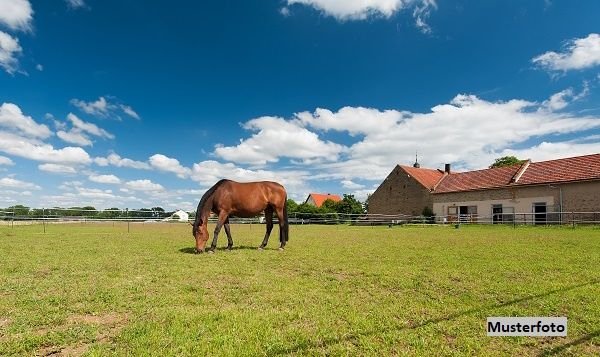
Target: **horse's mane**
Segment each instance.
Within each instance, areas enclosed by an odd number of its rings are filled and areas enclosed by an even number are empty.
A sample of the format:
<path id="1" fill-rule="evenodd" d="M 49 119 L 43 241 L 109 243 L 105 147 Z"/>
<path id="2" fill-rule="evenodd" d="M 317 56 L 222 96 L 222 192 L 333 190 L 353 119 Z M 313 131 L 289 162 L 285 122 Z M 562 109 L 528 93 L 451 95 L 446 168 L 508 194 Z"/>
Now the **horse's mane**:
<path id="1" fill-rule="evenodd" d="M 209 199 L 214 193 L 223 183 L 227 181 L 226 179 L 221 179 L 214 185 L 208 190 L 205 193 L 202 197 L 199 203 L 196 211 L 196 215 L 194 224 L 193 229 L 194 237 L 199 227 L 202 223 L 201 215 L 204 210 L 205 206 L 209 200 Z"/>

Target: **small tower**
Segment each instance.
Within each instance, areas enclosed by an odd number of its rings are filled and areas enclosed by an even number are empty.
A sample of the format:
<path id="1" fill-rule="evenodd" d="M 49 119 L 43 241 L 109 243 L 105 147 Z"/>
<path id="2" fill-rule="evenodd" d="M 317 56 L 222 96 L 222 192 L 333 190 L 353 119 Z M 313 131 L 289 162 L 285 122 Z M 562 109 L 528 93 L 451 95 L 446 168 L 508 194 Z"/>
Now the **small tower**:
<path id="1" fill-rule="evenodd" d="M 415 158 L 415 163 L 413 165 L 414 168 L 420 168 L 420 164 L 418 162 L 418 154 L 416 151 Z"/>

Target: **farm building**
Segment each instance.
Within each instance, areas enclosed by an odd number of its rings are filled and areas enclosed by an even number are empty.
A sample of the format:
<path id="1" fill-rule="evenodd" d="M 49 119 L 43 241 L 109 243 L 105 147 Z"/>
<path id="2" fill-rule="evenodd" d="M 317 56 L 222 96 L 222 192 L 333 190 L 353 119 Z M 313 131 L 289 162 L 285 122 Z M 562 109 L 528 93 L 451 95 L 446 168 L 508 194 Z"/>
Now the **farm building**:
<path id="1" fill-rule="evenodd" d="M 331 200 L 335 202 L 338 202 L 342 200 L 340 196 L 338 195 L 328 193 L 326 194 L 310 193 L 304 203 L 312 205 L 317 207 L 321 207 L 326 200 Z"/>
<path id="2" fill-rule="evenodd" d="M 551 220 L 561 221 L 563 216 L 552 212 L 600 212 L 600 154 L 589 155 L 539 162 L 526 161 L 521 164 L 511 166 L 464 172 L 452 172 L 448 163 L 443 170 L 420 168 L 416 162 L 413 167 L 397 165 L 369 199 L 369 213 L 420 215 L 427 206 L 438 217 L 447 217 L 450 221 L 465 217 L 469 220 L 487 219 L 497 222 L 517 220 L 532 220 L 539 224 Z"/>
<path id="3" fill-rule="evenodd" d="M 175 220 L 183 222 L 187 222 L 189 219 L 189 215 L 187 212 L 180 210 L 175 211 L 170 217 L 169 217 L 164 220 Z"/>

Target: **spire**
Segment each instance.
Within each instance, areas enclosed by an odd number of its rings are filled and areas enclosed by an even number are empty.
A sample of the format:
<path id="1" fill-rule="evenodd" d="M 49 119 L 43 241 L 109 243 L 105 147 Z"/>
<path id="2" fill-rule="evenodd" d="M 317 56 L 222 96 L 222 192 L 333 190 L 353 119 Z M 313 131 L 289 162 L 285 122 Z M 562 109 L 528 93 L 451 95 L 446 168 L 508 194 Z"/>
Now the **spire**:
<path id="1" fill-rule="evenodd" d="M 418 162 L 418 153 L 416 150 L 415 157 L 415 163 L 413 165 L 414 168 L 420 168 L 420 164 Z"/>

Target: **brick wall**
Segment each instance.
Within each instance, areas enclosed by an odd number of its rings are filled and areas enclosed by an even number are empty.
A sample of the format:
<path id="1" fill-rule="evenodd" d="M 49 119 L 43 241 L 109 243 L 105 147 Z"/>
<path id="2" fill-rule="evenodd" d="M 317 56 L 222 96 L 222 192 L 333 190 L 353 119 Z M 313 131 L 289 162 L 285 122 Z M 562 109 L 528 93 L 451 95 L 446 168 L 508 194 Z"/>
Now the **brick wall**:
<path id="1" fill-rule="evenodd" d="M 396 167 L 369 198 L 368 214 L 395 214 L 420 215 L 425 207 L 432 208 L 432 198 L 429 190 L 425 188 L 417 181 L 406 173 L 400 166 Z"/>

